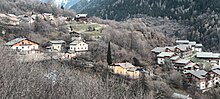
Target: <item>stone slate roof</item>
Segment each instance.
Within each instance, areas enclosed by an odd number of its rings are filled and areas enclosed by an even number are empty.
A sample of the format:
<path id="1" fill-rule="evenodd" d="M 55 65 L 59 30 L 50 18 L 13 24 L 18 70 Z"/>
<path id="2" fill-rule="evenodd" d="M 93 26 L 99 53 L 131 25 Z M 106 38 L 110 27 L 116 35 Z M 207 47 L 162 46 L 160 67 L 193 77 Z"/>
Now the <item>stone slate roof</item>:
<path id="1" fill-rule="evenodd" d="M 219 65 L 215 65 L 210 69 L 212 70 L 216 70 L 216 69 L 220 70 L 220 66 Z"/>
<path id="2" fill-rule="evenodd" d="M 158 53 L 163 52 L 164 52 L 166 48 L 164 47 L 157 47 L 152 50 L 150 51 Z"/>
<path id="3" fill-rule="evenodd" d="M 10 41 L 5 44 L 5 45 L 10 46 L 11 46 L 22 41 L 28 39 L 26 38 L 17 38 L 15 39 Z"/>
<path id="4" fill-rule="evenodd" d="M 62 44 L 66 42 L 63 40 L 52 40 L 48 42 L 51 42 L 49 43 L 56 44 Z"/>
<path id="5" fill-rule="evenodd" d="M 70 45 L 76 45 L 83 42 L 83 43 L 85 42 L 78 40 L 76 40 L 72 42 L 71 41 Z"/>
<path id="6" fill-rule="evenodd" d="M 189 73 L 200 79 L 202 79 L 206 77 L 204 76 L 208 73 L 204 70 L 196 70 L 198 71 L 194 70 L 189 70 L 185 72 L 186 73 L 184 74 Z"/>
<path id="7" fill-rule="evenodd" d="M 213 72 L 219 75 L 220 75 L 220 70 L 216 69 L 211 71 L 213 71 Z"/>
<path id="8" fill-rule="evenodd" d="M 174 63 L 181 64 L 186 64 L 191 61 L 189 60 L 184 59 L 180 59 L 178 60 Z"/>
<path id="9" fill-rule="evenodd" d="M 189 41 L 190 40 L 176 40 L 176 42 L 177 44 L 182 43 L 187 43 L 188 45 Z"/>
<path id="10" fill-rule="evenodd" d="M 172 52 L 162 52 L 158 55 L 156 56 L 159 57 L 170 57 L 174 55 L 176 53 Z"/>
<path id="11" fill-rule="evenodd" d="M 187 68 L 191 67 L 191 68 L 197 64 L 194 63 L 190 63 L 188 64 L 183 68 Z"/>
<path id="12" fill-rule="evenodd" d="M 197 52 L 196 57 L 199 58 L 220 58 L 220 53 L 216 53 L 208 52 Z"/>
<path id="13" fill-rule="evenodd" d="M 174 56 L 169 59 L 174 60 L 176 60 L 181 57 L 179 56 Z"/>
<path id="14" fill-rule="evenodd" d="M 128 62 L 124 62 L 126 63 L 115 63 L 115 65 L 117 65 L 121 66 L 121 67 L 126 69 L 135 67 L 135 66 Z"/>

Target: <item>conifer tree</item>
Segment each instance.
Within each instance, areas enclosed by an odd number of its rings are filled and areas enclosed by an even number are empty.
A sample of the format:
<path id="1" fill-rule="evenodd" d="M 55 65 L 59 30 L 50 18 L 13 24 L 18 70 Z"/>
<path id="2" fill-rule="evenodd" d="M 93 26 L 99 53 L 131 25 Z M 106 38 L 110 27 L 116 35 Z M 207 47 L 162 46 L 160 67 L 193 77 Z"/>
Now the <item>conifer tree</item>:
<path id="1" fill-rule="evenodd" d="M 109 42 L 108 46 L 107 57 L 107 61 L 108 65 L 112 64 L 111 49 L 110 42 Z"/>

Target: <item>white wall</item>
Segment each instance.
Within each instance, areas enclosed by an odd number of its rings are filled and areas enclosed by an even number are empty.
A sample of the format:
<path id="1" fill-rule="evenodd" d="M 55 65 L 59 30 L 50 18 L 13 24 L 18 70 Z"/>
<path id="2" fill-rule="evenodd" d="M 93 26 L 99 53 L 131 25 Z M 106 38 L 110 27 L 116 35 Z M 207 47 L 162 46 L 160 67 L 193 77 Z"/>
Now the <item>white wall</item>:
<path id="1" fill-rule="evenodd" d="M 201 81 L 200 84 L 200 89 L 205 89 L 206 87 L 206 82 L 205 81 Z"/>
<path id="2" fill-rule="evenodd" d="M 70 45 L 70 50 L 73 51 L 77 51 L 75 52 L 80 51 L 87 51 L 88 49 L 88 44 L 87 44 L 83 42 L 80 43 L 76 45 Z"/>
<path id="3" fill-rule="evenodd" d="M 60 51 L 62 50 L 62 44 L 52 44 L 52 48 L 50 49 Z"/>
<path id="4" fill-rule="evenodd" d="M 164 64 L 164 58 L 157 58 L 157 63 L 161 65 Z"/>
<path id="5" fill-rule="evenodd" d="M 202 52 L 202 48 L 195 48 L 195 51 L 200 52 Z"/>
<path id="6" fill-rule="evenodd" d="M 27 45 L 23 46 L 12 46 L 12 49 L 16 49 L 24 51 L 29 51 L 33 49 L 37 49 L 35 50 L 39 49 L 39 46 L 37 45 Z"/>

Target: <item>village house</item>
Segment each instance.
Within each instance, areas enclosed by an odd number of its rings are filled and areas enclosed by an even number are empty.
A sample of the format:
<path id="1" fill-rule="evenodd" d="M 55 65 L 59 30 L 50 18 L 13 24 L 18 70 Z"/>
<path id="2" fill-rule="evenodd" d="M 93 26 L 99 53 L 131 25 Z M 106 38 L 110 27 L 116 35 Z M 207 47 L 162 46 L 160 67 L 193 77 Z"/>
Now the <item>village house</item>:
<path id="1" fill-rule="evenodd" d="M 43 13 L 42 15 L 44 19 L 44 20 L 49 21 L 53 21 L 55 19 L 52 13 Z"/>
<path id="2" fill-rule="evenodd" d="M 116 74 L 128 77 L 128 78 L 135 79 L 140 78 L 141 73 L 146 71 L 144 69 L 140 67 L 136 67 L 130 63 L 126 62 L 124 63 L 116 63 L 110 66 L 110 67 L 113 71 L 114 74 Z"/>
<path id="3" fill-rule="evenodd" d="M 174 65 L 174 69 L 178 71 L 183 71 L 185 66 L 187 66 L 190 62 L 191 64 L 191 61 L 186 59 L 180 59 L 176 61 L 175 61 Z"/>
<path id="4" fill-rule="evenodd" d="M 87 23 L 88 21 L 88 15 L 86 14 L 77 14 L 75 17 L 75 21 L 78 22 L 83 23 Z"/>
<path id="5" fill-rule="evenodd" d="M 175 56 L 175 53 L 173 52 L 161 52 L 161 53 L 157 55 L 157 62 L 159 65 L 163 65 L 164 63 L 165 58 L 166 59 L 170 59 L 171 57 Z"/>
<path id="6" fill-rule="evenodd" d="M 32 16 L 25 15 L 21 15 L 17 17 L 20 19 L 20 22 L 23 22 L 31 24 L 35 22 L 36 16 L 37 15 L 30 15 Z"/>
<path id="7" fill-rule="evenodd" d="M 211 64 L 212 65 L 220 65 L 220 53 L 204 52 L 197 52 L 196 54 L 196 58 L 205 60 Z"/>
<path id="8" fill-rule="evenodd" d="M 212 87 L 214 85 L 219 85 L 220 83 L 220 66 L 218 65 L 214 65 L 216 66 L 213 66 L 209 72 L 208 71 L 209 76 L 208 80 L 209 78 L 209 84 L 210 82 L 212 86 L 209 87 Z"/>
<path id="9" fill-rule="evenodd" d="M 64 53 L 64 58 L 67 59 L 71 59 L 75 57 L 76 55 L 76 53 L 68 51 Z"/>
<path id="10" fill-rule="evenodd" d="M 185 66 L 184 65 L 184 70 L 198 70 L 200 68 L 198 64 L 190 62 L 190 63 Z"/>
<path id="11" fill-rule="evenodd" d="M 74 31 L 69 33 L 71 38 L 71 41 L 81 41 L 82 40 L 81 33 L 75 32 Z"/>
<path id="12" fill-rule="evenodd" d="M 39 51 L 39 44 L 38 43 L 26 38 L 17 38 L 15 39 L 10 41 L 5 44 L 7 46 L 9 46 L 13 49 L 21 53 L 22 54 L 29 54 L 38 53 Z"/>
<path id="13" fill-rule="evenodd" d="M 198 52 L 202 52 L 202 49 L 203 45 L 201 44 L 196 44 L 195 47 L 195 51 Z"/>
<path id="14" fill-rule="evenodd" d="M 193 84 L 195 84 L 198 89 L 203 90 L 206 88 L 206 78 L 207 72 L 203 70 L 188 70 L 184 72 L 185 75 L 188 81 L 188 83 Z"/>
<path id="15" fill-rule="evenodd" d="M 16 26 L 14 25 L 19 25 L 19 21 L 20 21 L 16 15 L 12 14 L 1 14 L 0 12 L 0 19 L 1 23 L 8 25 L 11 25 Z"/>
<path id="16" fill-rule="evenodd" d="M 10 25 L 19 25 L 19 21 L 20 21 L 16 15 L 12 14 L 6 14 L 9 16 L 7 18 L 9 26 Z"/>
<path id="17" fill-rule="evenodd" d="M 171 60 L 173 64 L 178 60 L 180 59 L 180 56 L 177 55 L 170 58 L 170 60 Z"/>
<path id="18" fill-rule="evenodd" d="M 189 55 L 191 55 L 192 51 L 193 50 L 191 50 L 189 45 L 177 45 L 176 47 L 175 45 L 175 50 L 176 54 L 178 54 L 181 58 L 185 57 Z"/>
<path id="19" fill-rule="evenodd" d="M 71 52 L 82 53 L 88 51 L 88 44 L 82 41 L 76 40 L 70 43 L 70 50 Z"/>
<path id="20" fill-rule="evenodd" d="M 49 42 L 51 46 L 50 47 L 51 51 L 62 51 L 64 49 L 66 42 L 62 40 L 53 40 L 49 41 Z"/>
<path id="21" fill-rule="evenodd" d="M 195 51 L 196 42 L 194 41 L 190 41 L 188 45 L 189 45 L 192 51 Z"/>

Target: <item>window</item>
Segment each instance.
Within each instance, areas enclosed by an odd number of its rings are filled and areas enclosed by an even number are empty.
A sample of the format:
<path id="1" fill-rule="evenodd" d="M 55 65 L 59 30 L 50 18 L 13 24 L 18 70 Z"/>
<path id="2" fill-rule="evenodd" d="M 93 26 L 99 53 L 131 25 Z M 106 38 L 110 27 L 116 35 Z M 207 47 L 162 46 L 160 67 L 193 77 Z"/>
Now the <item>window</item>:
<path id="1" fill-rule="evenodd" d="M 72 48 L 73 47 L 69 48 L 72 49 Z"/>
<path id="2" fill-rule="evenodd" d="M 60 47 L 59 45 L 58 48 Z"/>
<path id="3" fill-rule="evenodd" d="M 18 47 L 15 48 L 18 49 Z"/>
<path id="4" fill-rule="evenodd" d="M 85 49 L 87 49 L 86 46 Z"/>
<path id="5" fill-rule="evenodd" d="M 21 48 L 24 49 L 24 47 Z"/>
<path id="6" fill-rule="evenodd" d="M 83 47 L 80 48 L 83 49 Z"/>
<path id="7" fill-rule="evenodd" d="M 24 45 L 24 42 L 22 42 L 22 45 Z"/>

